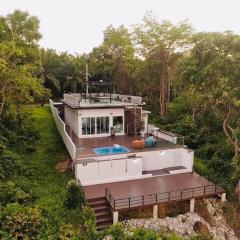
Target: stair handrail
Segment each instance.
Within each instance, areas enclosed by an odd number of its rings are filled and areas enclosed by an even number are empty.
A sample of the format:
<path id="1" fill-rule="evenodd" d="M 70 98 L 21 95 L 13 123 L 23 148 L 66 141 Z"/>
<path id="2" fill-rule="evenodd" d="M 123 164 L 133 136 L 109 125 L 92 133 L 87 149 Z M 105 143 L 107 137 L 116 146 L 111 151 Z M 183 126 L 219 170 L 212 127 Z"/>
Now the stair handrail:
<path id="1" fill-rule="evenodd" d="M 105 196 L 110 205 L 113 210 L 115 210 L 115 200 L 113 196 L 111 194 L 108 188 L 106 186 L 105 191 Z"/>

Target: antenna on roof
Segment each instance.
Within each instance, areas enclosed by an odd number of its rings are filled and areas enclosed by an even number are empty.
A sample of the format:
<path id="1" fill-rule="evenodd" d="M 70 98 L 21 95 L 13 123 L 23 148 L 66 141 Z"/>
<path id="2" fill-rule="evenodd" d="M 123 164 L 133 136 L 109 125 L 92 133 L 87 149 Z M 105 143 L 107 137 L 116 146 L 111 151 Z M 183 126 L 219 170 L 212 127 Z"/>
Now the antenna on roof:
<path id="1" fill-rule="evenodd" d="M 86 95 L 88 95 L 89 91 L 88 78 L 88 63 L 86 63 Z"/>

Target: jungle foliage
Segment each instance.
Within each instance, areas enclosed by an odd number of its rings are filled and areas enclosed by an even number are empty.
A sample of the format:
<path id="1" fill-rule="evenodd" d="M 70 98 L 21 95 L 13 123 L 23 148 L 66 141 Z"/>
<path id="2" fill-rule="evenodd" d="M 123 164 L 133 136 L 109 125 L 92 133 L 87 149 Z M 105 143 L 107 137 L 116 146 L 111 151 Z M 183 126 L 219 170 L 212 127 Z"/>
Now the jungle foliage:
<path id="1" fill-rule="evenodd" d="M 77 92 L 85 90 L 82 84 L 86 78 L 85 66 L 88 62 L 90 81 L 102 81 L 112 83 L 114 92 L 141 95 L 146 103 L 146 108 L 152 112 L 151 122 L 165 129 L 184 135 L 186 144 L 195 150 L 195 167 L 225 187 L 234 200 L 233 190 L 240 178 L 240 123 L 239 119 L 240 95 L 240 36 L 231 32 L 196 32 L 188 22 L 184 21 L 174 24 L 168 21 L 159 22 L 151 12 L 147 12 L 141 23 L 129 28 L 123 26 L 115 27 L 111 25 L 105 29 L 102 43 L 87 54 L 72 55 L 66 52 L 58 52 L 53 49 L 41 49 L 37 43 L 41 37 L 39 30 L 39 19 L 24 12 L 18 10 L 8 15 L 0 17 L 0 190 L 0 238 L 7 239 L 82 239 L 100 239 L 102 233 L 96 233 L 94 215 L 84 204 L 81 194 L 74 185 L 69 186 L 69 181 L 73 178 L 72 173 L 59 174 L 55 169 L 55 164 L 68 156 L 58 135 L 48 107 L 22 107 L 30 103 L 44 103 L 49 97 L 60 98 L 64 92 Z M 130 239 L 180 239 L 174 236 L 157 235 L 153 232 L 142 229 L 134 231 Z M 121 226 L 115 226 L 107 230 L 117 239 L 128 239 Z M 71 207 L 75 197 L 81 200 L 83 204 Z"/>

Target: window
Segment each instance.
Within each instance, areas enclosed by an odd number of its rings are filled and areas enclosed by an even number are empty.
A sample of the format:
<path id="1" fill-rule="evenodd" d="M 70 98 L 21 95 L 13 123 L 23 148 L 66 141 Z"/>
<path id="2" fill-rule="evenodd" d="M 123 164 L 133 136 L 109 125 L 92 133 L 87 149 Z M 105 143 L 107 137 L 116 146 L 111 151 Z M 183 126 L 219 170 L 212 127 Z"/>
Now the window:
<path id="1" fill-rule="evenodd" d="M 109 117 L 98 117 L 96 118 L 97 134 L 108 133 L 109 133 Z"/>
<path id="2" fill-rule="evenodd" d="M 116 133 L 123 133 L 123 116 L 113 116 L 113 126 Z"/>
<path id="3" fill-rule="evenodd" d="M 93 117 L 83 117 L 82 120 L 82 135 L 88 135 L 95 134 L 95 118 Z"/>

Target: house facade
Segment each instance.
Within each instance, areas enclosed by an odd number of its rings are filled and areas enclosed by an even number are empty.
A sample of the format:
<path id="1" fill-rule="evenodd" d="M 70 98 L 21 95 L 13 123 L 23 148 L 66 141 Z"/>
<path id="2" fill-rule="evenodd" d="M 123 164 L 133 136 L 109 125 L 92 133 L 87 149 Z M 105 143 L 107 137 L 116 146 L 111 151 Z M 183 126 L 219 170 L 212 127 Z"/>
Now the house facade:
<path id="1" fill-rule="evenodd" d="M 221 194 L 224 201 L 225 193 L 222 188 L 195 173 L 193 169 L 194 152 L 185 146 L 183 137 L 157 128 L 149 124 L 148 119 L 150 112 L 146 110 L 142 97 L 107 93 L 92 93 L 88 94 L 65 94 L 61 102 L 55 103 L 50 100 L 50 104 L 57 127 L 72 158 L 76 179 L 83 188 L 86 197 L 97 214 L 97 227 L 101 229 L 118 221 L 118 215 L 120 211 L 128 209 L 149 206 L 153 206 L 153 216 L 157 218 L 158 204 L 171 201 L 190 200 L 190 210 L 194 211 L 195 198 L 211 196 Z"/>

